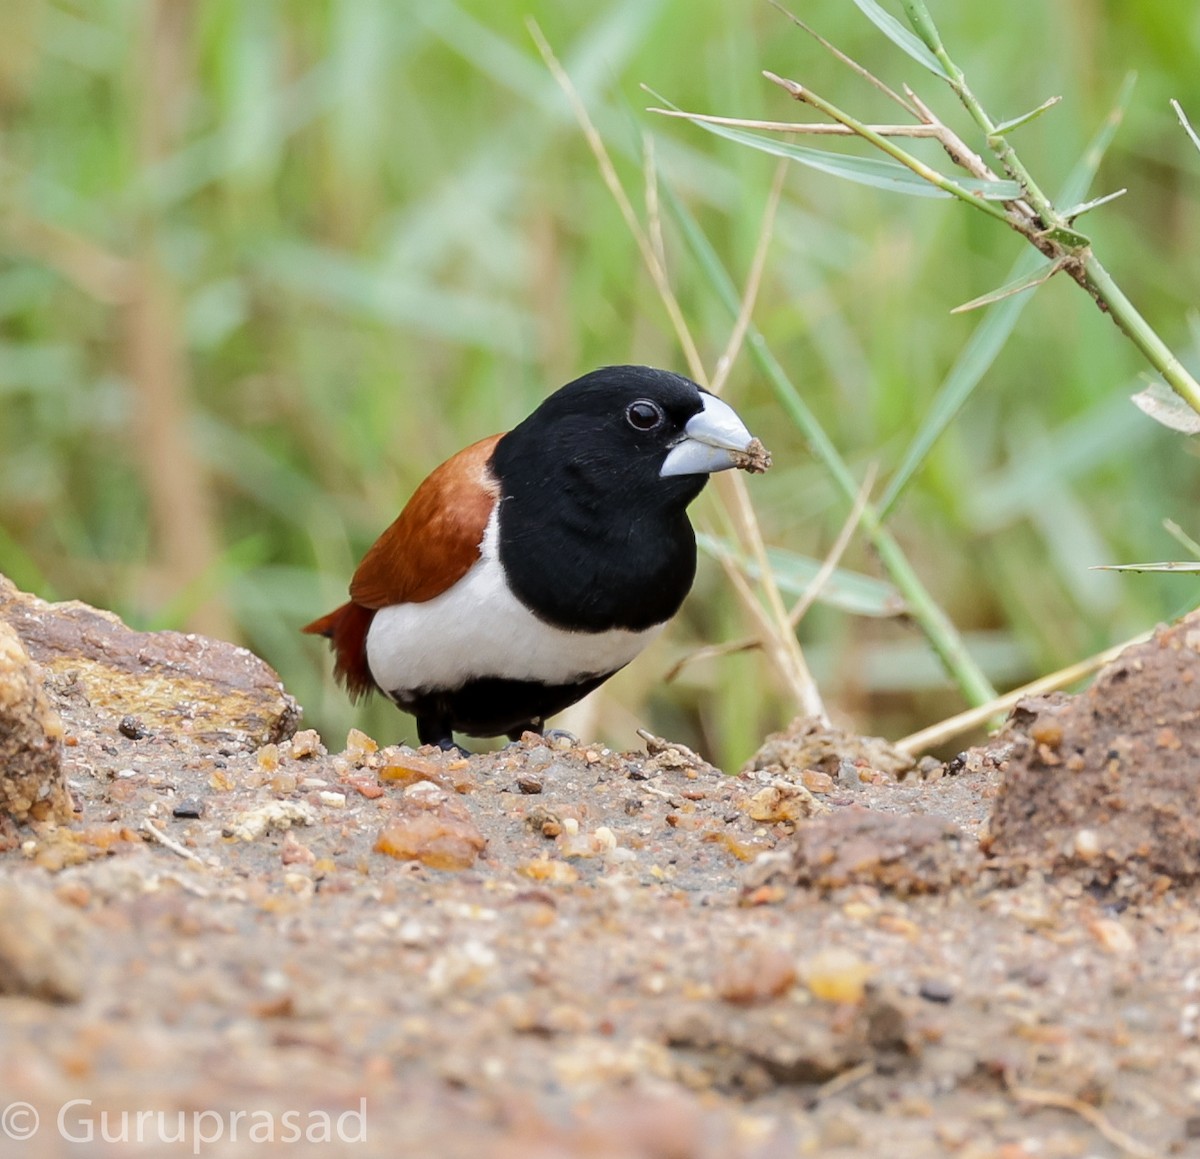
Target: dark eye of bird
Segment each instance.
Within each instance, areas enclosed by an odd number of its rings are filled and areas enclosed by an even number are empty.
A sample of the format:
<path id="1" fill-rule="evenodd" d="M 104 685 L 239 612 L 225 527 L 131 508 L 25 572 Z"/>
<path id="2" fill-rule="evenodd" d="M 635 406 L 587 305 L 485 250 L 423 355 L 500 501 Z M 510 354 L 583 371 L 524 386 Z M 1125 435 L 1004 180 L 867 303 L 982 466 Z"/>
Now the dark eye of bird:
<path id="1" fill-rule="evenodd" d="M 662 423 L 664 417 L 661 408 L 656 404 L 648 400 L 639 400 L 630 404 L 626 411 L 627 420 L 636 430 L 648 431 L 653 429 Z"/>

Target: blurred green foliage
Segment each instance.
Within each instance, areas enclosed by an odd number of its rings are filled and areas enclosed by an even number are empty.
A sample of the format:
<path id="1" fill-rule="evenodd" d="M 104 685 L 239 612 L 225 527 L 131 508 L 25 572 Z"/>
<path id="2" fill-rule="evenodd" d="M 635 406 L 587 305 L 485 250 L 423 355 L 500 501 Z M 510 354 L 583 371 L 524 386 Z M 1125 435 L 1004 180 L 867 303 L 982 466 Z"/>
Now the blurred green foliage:
<path id="1" fill-rule="evenodd" d="M 551 389 L 598 364 L 633 361 L 683 368 L 669 327 L 633 244 L 523 23 L 531 12 L 566 65 L 638 200 L 646 136 L 665 182 L 686 202 L 739 282 L 748 268 L 774 162 L 686 124 L 646 115 L 643 82 L 689 111 L 800 120 L 805 113 L 760 76 L 764 68 L 801 81 L 865 118 L 894 120 L 894 110 L 768 5 L 709 0 L 621 0 L 567 5 L 541 0 L 7 0 L 0 60 L 0 570 L 46 598 L 81 598 L 117 611 L 135 625 L 228 631 L 271 661 L 334 746 L 351 722 L 390 742 L 411 729 L 387 704 L 353 710 L 331 682 L 325 648 L 297 628 L 340 601 L 357 559 L 427 471 L 467 442 L 514 424 Z M 1163 517 L 1197 534 L 1194 444 L 1155 426 L 1127 402 L 1142 369 L 1137 353 L 1076 287 L 1059 278 L 1037 292 L 982 384 L 899 504 L 891 522 L 917 568 L 997 684 L 1009 686 L 1121 639 L 1196 600 L 1192 578 L 1091 572 L 1089 564 L 1174 557 Z M 885 483 L 982 314 L 950 317 L 949 309 L 1003 282 L 1021 240 L 955 204 L 897 197 L 793 168 L 754 320 L 856 471 L 877 460 Z M 1200 121 L 1200 9 L 1190 0 L 1070 0 L 1016 8 L 934 4 L 944 39 L 994 114 L 1012 117 L 1060 92 L 1065 102 L 1018 133 L 1023 159 L 1047 189 L 1056 189 L 1105 115 L 1127 69 L 1140 73 L 1129 113 L 1091 194 L 1127 186 L 1130 194 L 1086 220 L 1107 268 L 1194 370 L 1187 313 L 1200 298 L 1200 162 L 1167 106 L 1173 96 Z M 603 690 L 583 725 L 603 739 L 629 747 L 637 721 L 689 741 L 732 768 L 790 714 L 763 659 L 751 653 L 697 664 L 667 687 L 661 674 L 690 648 L 744 634 L 746 619 L 711 560 L 679 622 L 661 643 Z M 863 730 L 907 731 L 959 706 L 921 640 L 901 624 L 819 606 L 801 628 L 830 707 Z M 728 394 L 775 453 L 776 469 L 750 484 L 769 543 L 819 557 L 847 512 L 742 356 Z M 949 95 L 877 33 L 852 4 L 811 0 L 799 14 L 894 85 L 908 81 L 973 142 Z M 727 342 L 729 318 L 667 220 L 666 243 L 676 290 L 710 364 Z M 700 524 L 721 532 L 708 498 L 697 504 Z M 878 572 L 859 545 L 846 566 Z"/>

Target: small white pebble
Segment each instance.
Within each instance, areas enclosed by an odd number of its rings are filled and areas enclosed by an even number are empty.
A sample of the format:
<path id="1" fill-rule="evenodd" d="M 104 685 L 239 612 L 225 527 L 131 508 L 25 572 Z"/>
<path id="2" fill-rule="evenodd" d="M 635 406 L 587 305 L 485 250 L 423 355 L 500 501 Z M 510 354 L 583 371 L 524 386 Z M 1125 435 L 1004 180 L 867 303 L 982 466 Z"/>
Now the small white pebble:
<path id="1" fill-rule="evenodd" d="M 264 989 L 276 993 L 286 992 L 291 987 L 287 975 L 280 970 L 272 969 L 264 972 L 261 978 L 261 983 Z"/>
<path id="2" fill-rule="evenodd" d="M 616 835 L 611 828 L 604 826 L 599 826 L 594 831 L 592 835 L 593 842 L 598 849 L 611 851 L 617 848 L 618 843 Z"/>
<path id="3" fill-rule="evenodd" d="M 284 883 L 292 892 L 303 897 L 311 897 L 315 891 L 315 882 L 306 874 L 293 872 L 284 874 Z"/>
<path id="4" fill-rule="evenodd" d="M 302 779 L 299 784 L 301 788 L 307 790 L 327 788 L 328 781 L 322 778 L 310 776 Z"/>
<path id="5" fill-rule="evenodd" d="M 398 933 L 399 941 L 404 945 L 411 947 L 420 947 L 427 943 L 430 939 L 432 932 L 428 926 L 414 919 L 409 919 L 400 926 Z"/>
<path id="6" fill-rule="evenodd" d="M 295 758 L 302 758 L 320 755 L 324 752 L 319 735 L 316 730 L 308 729 L 297 732 L 292 738 L 290 743 L 291 749 L 291 755 Z"/>
<path id="7" fill-rule="evenodd" d="M 1095 830 L 1089 829 L 1081 829 L 1075 835 L 1073 844 L 1075 856 L 1085 860 L 1091 860 L 1098 856 L 1101 851 L 1099 836 Z"/>
<path id="8" fill-rule="evenodd" d="M 319 799 L 325 807 L 340 809 L 345 807 L 346 803 L 346 797 L 344 793 L 331 791 L 324 791 L 319 794 Z"/>
<path id="9" fill-rule="evenodd" d="M 575 818 L 567 817 L 562 819 L 562 824 L 563 832 L 568 836 L 574 836 L 578 834 L 579 830 L 579 821 Z"/>

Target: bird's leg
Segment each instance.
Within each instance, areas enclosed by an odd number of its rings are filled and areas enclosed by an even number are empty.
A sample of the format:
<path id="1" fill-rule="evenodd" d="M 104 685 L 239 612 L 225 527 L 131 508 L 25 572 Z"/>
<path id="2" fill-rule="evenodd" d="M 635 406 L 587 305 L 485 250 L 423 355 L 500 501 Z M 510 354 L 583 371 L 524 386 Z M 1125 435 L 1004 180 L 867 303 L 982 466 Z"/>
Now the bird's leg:
<path id="1" fill-rule="evenodd" d="M 527 722 L 508 731 L 506 735 L 511 742 L 519 742 L 524 733 L 529 732 L 533 733 L 539 736 L 543 735 L 544 722 L 540 718 L 533 718 Z"/>
<path id="2" fill-rule="evenodd" d="M 417 730 L 419 742 L 423 745 L 434 745 L 445 752 L 456 751 L 467 757 L 472 754 L 454 741 L 452 729 L 448 719 L 443 716 L 417 716 Z"/>

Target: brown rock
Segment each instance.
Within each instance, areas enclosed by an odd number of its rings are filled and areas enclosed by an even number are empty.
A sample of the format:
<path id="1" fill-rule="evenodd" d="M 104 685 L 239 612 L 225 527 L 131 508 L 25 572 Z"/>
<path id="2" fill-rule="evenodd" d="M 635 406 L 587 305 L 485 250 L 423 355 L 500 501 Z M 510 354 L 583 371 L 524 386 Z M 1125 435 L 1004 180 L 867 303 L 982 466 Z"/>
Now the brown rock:
<path id="1" fill-rule="evenodd" d="M 53 820 L 66 821 L 72 817 L 72 807 L 61 765 L 63 728 L 61 721 L 47 701 L 40 674 L 30 660 L 14 630 L 0 620 L 0 814 L 5 814 L 17 822 Z"/>
<path id="2" fill-rule="evenodd" d="M 1090 688 L 1076 697 L 1022 701 L 1008 727 L 1017 736 L 991 820 L 991 851 L 1014 866 L 1066 872 L 1104 886 L 1121 877 L 1150 886 L 1164 875 L 1178 882 L 1200 881 L 1200 818 L 1195 807 L 1196 786 L 1200 777 L 1200 613 L 1193 613 L 1171 626 L 1161 627 L 1150 641 L 1128 648 L 1100 674 Z"/>
<path id="3" fill-rule="evenodd" d="M 419 781 L 407 789 L 401 802 L 401 815 L 383 828 L 373 849 L 397 859 L 417 861 L 432 868 L 447 870 L 466 869 L 473 865 L 486 846 L 486 841 L 464 804 L 430 781 Z"/>
<path id="4" fill-rule="evenodd" d="M 822 772 L 835 779 L 844 763 L 900 777 L 914 766 L 914 759 L 880 738 L 859 736 L 824 724 L 812 718 L 798 717 L 785 730 L 769 735 L 746 767 L 747 771 L 769 770 L 779 775 L 797 779 L 811 776 L 812 771 Z"/>
<path id="5" fill-rule="evenodd" d="M 86 956 L 83 950 L 83 927 L 78 916 L 49 892 L 26 885 L 3 883 L 0 887 L 0 994 L 26 996 L 57 1003 L 76 1002 L 82 997 Z"/>
<path id="6" fill-rule="evenodd" d="M 752 820 L 763 823 L 795 822 L 826 811 L 827 807 L 817 801 L 809 790 L 800 785 L 778 783 L 762 789 L 742 801 L 740 806 Z"/>
<path id="7" fill-rule="evenodd" d="M 235 743 L 250 748 L 291 737 L 300 718 L 300 709 L 272 669 L 246 649 L 200 636 L 169 631 L 147 633 L 129 630 L 116 615 L 76 602 L 51 604 L 22 592 L 0 574 L 0 619 L 15 629 L 29 655 L 48 674 L 48 689 L 69 728 L 77 717 L 101 718 L 116 731 L 124 717 L 135 716 L 149 733 L 182 733 L 206 743 Z"/>
<path id="8" fill-rule="evenodd" d="M 723 1000 L 734 1005 L 749 1006 L 771 1001 L 784 995 L 791 989 L 797 978 L 796 966 L 791 955 L 771 944 L 752 943 L 734 947 L 719 960 L 713 987 Z"/>
<path id="9" fill-rule="evenodd" d="M 938 892 L 972 881 L 977 874 L 983 860 L 975 842 L 945 817 L 921 814 L 893 814 L 854 806 L 804 824 L 793 839 L 792 875 L 797 884 L 830 890 L 854 884 L 867 884 L 905 896 Z"/>

